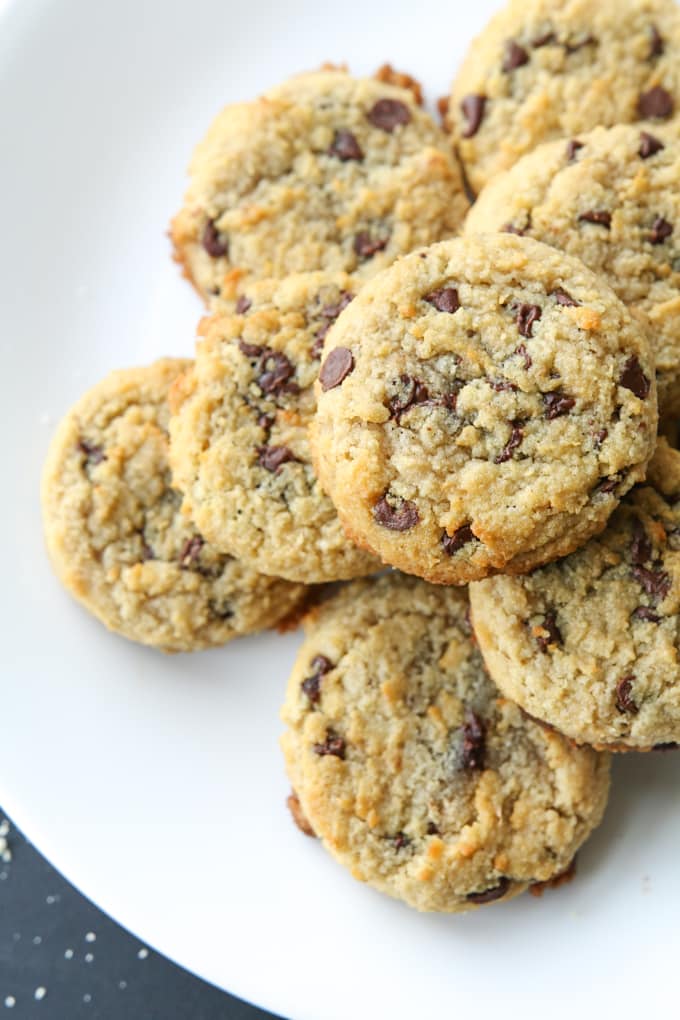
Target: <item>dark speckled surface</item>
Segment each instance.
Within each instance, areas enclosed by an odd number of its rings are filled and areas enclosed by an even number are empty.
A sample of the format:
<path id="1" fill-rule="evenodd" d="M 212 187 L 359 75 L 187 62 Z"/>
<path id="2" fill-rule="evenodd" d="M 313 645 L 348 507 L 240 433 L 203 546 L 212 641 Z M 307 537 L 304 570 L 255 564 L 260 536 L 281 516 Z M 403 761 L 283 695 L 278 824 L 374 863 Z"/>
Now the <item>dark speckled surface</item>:
<path id="1" fill-rule="evenodd" d="M 0 1017 L 9 1020 L 210 1020 L 265 1020 L 272 1016 L 235 999 L 186 972 L 147 947 L 92 905 L 58 874 L 12 824 L 5 838 L 11 859 L 3 859 L 0 835 Z M 0 824 L 5 817 L 0 810 Z"/>

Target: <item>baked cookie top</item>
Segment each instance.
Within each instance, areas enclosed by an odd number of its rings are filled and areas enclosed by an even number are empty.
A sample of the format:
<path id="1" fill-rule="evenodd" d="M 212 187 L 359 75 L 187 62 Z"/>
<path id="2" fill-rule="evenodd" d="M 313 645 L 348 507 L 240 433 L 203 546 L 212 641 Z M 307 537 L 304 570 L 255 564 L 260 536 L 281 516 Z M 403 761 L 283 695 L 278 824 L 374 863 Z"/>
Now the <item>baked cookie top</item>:
<path id="1" fill-rule="evenodd" d="M 502 691 L 535 716 L 556 727 L 576 741 L 620 749 L 646 749 L 680 743 L 680 479 L 680 454 L 661 440 L 649 467 L 647 482 L 632 490 L 614 513 L 605 531 L 568 557 L 521 578 L 496 577 L 471 586 L 475 632 L 489 669 Z"/>
<path id="2" fill-rule="evenodd" d="M 438 583 L 464 583 L 498 571 L 523 572 L 574 549 L 602 527 L 623 494 L 643 475 L 654 445 L 657 419 L 653 361 L 645 328 L 634 319 L 610 288 L 577 260 L 531 239 L 502 234 L 457 239 L 408 255 L 363 288 L 328 336 L 317 387 L 318 410 L 310 434 L 321 484 L 332 498 L 350 535 L 392 565 Z"/>
<path id="3" fill-rule="evenodd" d="M 314 273 L 293 275 L 282 281 L 257 281 L 240 289 L 239 314 L 218 315 L 202 322 L 195 366 L 176 386 L 171 397 L 171 460 L 175 484 L 185 495 L 185 508 L 207 539 L 219 549 L 232 553 L 257 570 L 308 583 L 343 579 L 376 571 L 382 564 L 347 540 L 332 503 L 323 492 L 312 467 L 306 430 L 316 405 L 313 385 L 318 373 L 326 332 L 355 295 L 357 286 L 347 274 Z"/>
<path id="4" fill-rule="evenodd" d="M 478 192 L 498 172 L 506 169 L 542 142 L 561 137 L 573 137 L 592 128 L 642 120 L 666 121 L 680 110 L 680 9 L 670 0 L 512 0 L 492 20 L 472 44 L 453 85 L 447 120 L 473 189 Z"/>
<path id="5" fill-rule="evenodd" d="M 131 639 L 169 651 L 188 651 L 222 644 L 236 636 L 273 625 L 295 609 L 306 591 L 303 586 L 260 575 L 231 557 L 219 554 L 181 512 L 181 495 L 172 488 L 168 460 L 168 390 L 179 373 L 189 368 L 188 360 L 163 359 L 147 367 L 116 371 L 86 393 L 63 419 L 52 441 L 42 479 L 42 506 L 47 547 L 57 576 L 76 599 L 111 629 Z"/>
<path id="6" fill-rule="evenodd" d="M 356 79 L 342 71 L 321 71 L 293 77 L 256 101 L 227 107 L 219 114 L 193 155 L 185 205 L 173 221 L 171 232 L 177 257 L 205 300 L 215 297 L 233 301 L 243 277 L 284 277 L 290 273 L 313 270 L 348 271 L 365 279 L 391 263 L 400 254 L 457 232 L 467 208 L 460 173 L 446 138 L 430 116 L 418 106 L 411 91 L 374 79 Z"/>
<path id="7" fill-rule="evenodd" d="M 680 140 L 667 129 L 649 131 L 633 125 L 623 125 L 541 145 L 504 174 L 498 175 L 482 192 L 466 220 L 466 233 L 476 233 L 503 230 L 536 238 L 581 258 L 588 267 L 603 276 L 622 300 L 646 313 L 651 319 L 660 413 L 680 413 Z"/>
<path id="8" fill-rule="evenodd" d="M 309 616 L 307 634 L 290 679 L 282 717 L 288 728 L 281 741 L 287 769 L 304 817 L 332 855 L 361 880 L 424 911 L 461 911 L 516 895 L 532 883 L 547 881 L 567 869 L 578 847 L 599 822 L 607 799 L 609 759 L 588 749 L 576 749 L 566 738 L 534 722 L 499 694 L 487 676 L 466 622 L 467 598 L 459 589 L 439 589 L 413 578 L 394 574 L 351 584 Z"/>

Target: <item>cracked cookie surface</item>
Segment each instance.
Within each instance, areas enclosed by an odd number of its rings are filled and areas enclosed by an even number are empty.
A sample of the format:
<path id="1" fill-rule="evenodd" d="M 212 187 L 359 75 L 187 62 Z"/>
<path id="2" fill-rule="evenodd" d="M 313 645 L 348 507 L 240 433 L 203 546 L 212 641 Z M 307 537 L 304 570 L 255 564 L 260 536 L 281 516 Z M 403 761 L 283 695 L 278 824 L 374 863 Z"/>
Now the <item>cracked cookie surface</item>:
<path id="1" fill-rule="evenodd" d="M 600 820 L 606 804 L 609 779 L 609 758 L 589 749 L 576 749 L 567 739 L 527 718 L 517 706 L 501 697 L 487 675 L 467 622 L 467 595 L 456 589 L 438 589 L 414 578 L 394 574 L 351 584 L 309 615 L 305 639 L 293 670 L 282 715 L 288 728 L 281 740 L 287 769 L 305 819 L 327 849 L 353 876 L 421 910 L 459 912 L 516 895 L 534 883 L 547 881 L 567 869 L 577 849 Z"/>
<path id="2" fill-rule="evenodd" d="M 259 281 L 241 288 L 237 314 L 218 315 L 203 321 L 195 366 L 172 392 L 171 460 L 175 482 L 185 496 L 185 507 L 205 536 L 218 548 L 230 552 L 258 570 L 306 583 L 340 580 L 380 570 L 382 563 L 350 544 L 330 500 L 323 492 L 312 467 L 306 428 L 315 410 L 314 382 L 317 377 L 326 333 L 356 293 L 357 285 L 347 274 L 314 273 L 293 275 L 282 281 Z"/>
<path id="3" fill-rule="evenodd" d="M 464 583 L 500 571 L 523 572 L 573 550 L 602 528 L 622 495 L 643 476 L 654 446 L 657 420 L 653 362 L 644 325 L 635 320 L 607 286 L 577 260 L 531 239 L 502 234 L 456 239 L 410 254 L 364 287 L 328 335 L 317 387 L 317 411 L 310 433 L 317 471 L 350 536 L 389 564 L 437 583 Z"/>
<path id="4" fill-rule="evenodd" d="M 356 79 L 346 73 L 330 70 L 299 75 L 281 84 L 256 101 L 228 107 L 219 114 L 193 156 L 185 205 L 173 222 L 171 231 L 177 257 L 204 298 L 232 301 L 243 278 L 285 277 L 290 273 L 315 270 L 348 271 L 366 279 L 411 249 L 455 234 L 467 209 L 460 173 L 444 134 L 418 105 L 411 91 L 372 79 Z"/>
<path id="5" fill-rule="evenodd" d="M 574 137 L 597 126 L 649 120 L 663 123 L 680 112 L 680 11 L 672 0 L 534 0 L 513 0 L 489 22 L 471 46 L 453 85 L 447 120 L 473 189 L 477 192 L 497 173 L 504 170 L 541 143 L 558 137 Z"/>
<path id="6" fill-rule="evenodd" d="M 147 367 L 116 371 L 86 393 L 62 421 L 50 446 L 42 481 L 42 504 L 46 543 L 56 574 L 73 596 L 109 628 L 131 639 L 169 651 L 186 651 L 220 645 L 236 636 L 274 625 L 300 605 L 305 587 L 262 575 L 212 548 L 181 511 L 181 495 L 172 488 L 168 458 L 168 391 L 180 372 L 188 370 L 190 361 L 165 358 Z"/>
<path id="7" fill-rule="evenodd" d="M 645 483 L 632 490 L 614 513 L 605 531 L 570 556 L 521 578 L 496 577 L 471 586 L 475 633 L 490 671 L 501 690 L 532 714 L 579 742 L 625 750 L 644 750 L 680 743 L 680 501 L 680 454 L 660 440 Z"/>

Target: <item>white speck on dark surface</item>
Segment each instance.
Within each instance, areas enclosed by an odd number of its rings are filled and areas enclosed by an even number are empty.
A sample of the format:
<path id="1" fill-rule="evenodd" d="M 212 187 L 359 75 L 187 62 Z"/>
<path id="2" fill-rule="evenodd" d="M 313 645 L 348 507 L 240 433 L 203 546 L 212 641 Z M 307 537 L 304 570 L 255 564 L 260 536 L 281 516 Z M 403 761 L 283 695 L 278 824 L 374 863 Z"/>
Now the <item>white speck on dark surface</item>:
<path id="1" fill-rule="evenodd" d="M 93 954 L 89 952 L 85 954 L 84 959 L 86 963 L 90 963 L 94 961 L 94 956 Z"/>
<path id="2" fill-rule="evenodd" d="M 55 904 L 55 903 L 59 902 L 60 898 L 58 895 L 48 894 L 45 899 L 46 904 L 51 905 Z"/>
<path id="3" fill-rule="evenodd" d="M 34 999 L 38 1001 L 42 1000 L 46 997 L 47 991 L 44 986 L 40 986 L 35 989 L 34 994 Z"/>
<path id="4" fill-rule="evenodd" d="M 37 946 L 41 945 L 42 941 L 42 937 L 39 935 L 37 935 L 33 937 L 33 945 Z"/>
<path id="5" fill-rule="evenodd" d="M 64 953 L 64 958 L 68 960 L 72 959 L 74 955 L 74 950 L 68 947 Z"/>
<path id="6" fill-rule="evenodd" d="M 118 985 L 119 989 L 124 990 L 127 988 L 127 981 L 123 980 L 119 980 Z"/>
<path id="7" fill-rule="evenodd" d="M 4 1004 L 6 1008 L 12 1008 L 16 1005 L 16 1001 L 15 996 L 9 995 L 4 999 Z"/>
<path id="8" fill-rule="evenodd" d="M 85 993 L 83 996 L 83 1002 L 86 1003 L 90 1003 L 92 1000 L 92 995 L 89 993 Z"/>
<path id="9" fill-rule="evenodd" d="M 96 941 L 96 935 L 95 933 L 90 931 L 86 933 L 85 937 L 85 941 L 89 943 L 92 943 Z"/>
<path id="10" fill-rule="evenodd" d="M 137 955 L 138 959 L 143 960 L 147 958 L 149 954 L 149 950 L 146 948 L 142 948 L 138 951 Z"/>

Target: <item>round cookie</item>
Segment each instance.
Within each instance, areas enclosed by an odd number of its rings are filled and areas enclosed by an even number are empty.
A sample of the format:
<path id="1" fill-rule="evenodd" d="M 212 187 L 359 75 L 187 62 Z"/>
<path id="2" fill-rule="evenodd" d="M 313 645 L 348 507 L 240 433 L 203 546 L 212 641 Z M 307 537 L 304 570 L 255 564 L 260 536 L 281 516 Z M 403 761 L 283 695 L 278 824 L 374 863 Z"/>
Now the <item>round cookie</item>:
<path id="1" fill-rule="evenodd" d="M 680 141 L 667 130 L 648 131 L 629 124 L 608 129 L 600 128 L 572 139 L 547 143 L 521 159 L 511 170 L 497 176 L 482 192 L 466 220 L 466 233 L 482 233 L 501 230 L 528 235 L 576 256 L 608 281 L 621 300 L 647 314 L 651 320 L 660 413 L 680 414 Z"/>
<path id="2" fill-rule="evenodd" d="M 540 0 L 512 0 L 491 21 L 471 46 L 453 85 L 447 119 L 472 188 L 477 192 L 497 173 L 506 169 L 542 142 L 561 137 L 572 137 L 600 125 L 608 126 L 642 120 L 667 120 L 680 110 L 680 11 L 673 0 Z"/>
<path id="3" fill-rule="evenodd" d="M 315 270 L 346 271 L 364 278 L 375 274 L 405 251 L 455 234 L 467 209 L 459 168 L 451 155 L 447 139 L 428 114 L 418 106 L 411 91 L 372 79 L 356 79 L 341 71 L 329 70 L 296 76 L 253 102 L 227 107 L 217 117 L 193 155 L 185 204 L 170 228 L 177 258 L 206 301 L 216 296 L 232 301 L 243 277 L 284 277 L 290 273 Z"/>
<path id="4" fill-rule="evenodd" d="M 74 597 L 109 628 L 131 639 L 169 651 L 188 651 L 223 644 L 235 636 L 274 625 L 301 605 L 305 587 L 263 576 L 210 546 L 181 511 L 181 497 L 171 486 L 168 458 L 168 390 L 178 374 L 190 366 L 187 360 L 163 359 L 147 367 L 114 372 L 84 395 L 62 421 L 52 441 L 42 479 L 42 509 L 47 546 L 56 574 Z"/>
<path id="5" fill-rule="evenodd" d="M 436 588 L 416 579 L 393 574 L 351 584 L 312 614 L 290 681 L 282 717 L 288 728 L 281 740 L 287 771 L 300 803 L 300 814 L 329 851 L 353 876 L 421 910 L 456 912 L 516 895 L 533 883 L 547 881 L 566 870 L 580 845 L 600 820 L 606 804 L 609 779 L 609 758 L 589 749 L 576 749 L 567 739 L 527 718 L 516 705 L 500 697 L 487 675 L 466 620 L 468 600 L 461 590 Z"/>
<path id="6" fill-rule="evenodd" d="M 489 669 L 501 690 L 534 716 L 554 726 L 577 742 L 623 750 L 646 750 L 680 743 L 680 455 L 662 438 L 650 464 L 647 481 L 630 492 L 613 515 L 606 530 L 572 555 L 521 578 L 497 577 L 470 586 L 475 633 Z"/>
<path id="7" fill-rule="evenodd" d="M 644 326 L 634 320 L 609 287 L 577 260 L 529 238 L 500 234 L 455 239 L 405 257 L 363 288 L 328 336 L 317 386 L 318 410 L 310 432 L 320 482 L 333 500 L 349 534 L 389 564 L 437 583 L 465 583 L 499 571 L 521 573 L 571 551 L 601 529 L 622 495 L 643 476 L 654 446 L 657 418 L 653 362 Z"/>
<path id="8" fill-rule="evenodd" d="M 325 335 L 344 307 L 350 303 L 358 287 L 348 275 L 319 272 L 251 283 L 241 290 L 238 314 L 217 315 L 202 322 L 195 366 L 175 387 L 171 396 L 171 460 L 174 482 L 185 495 L 185 509 L 207 539 L 220 550 L 231 553 L 258 571 L 308 583 L 350 578 L 380 570 L 381 563 L 351 544 L 345 535 L 330 499 L 323 493 L 312 466 L 306 429 L 316 407 L 313 384 L 317 377 Z"/>

